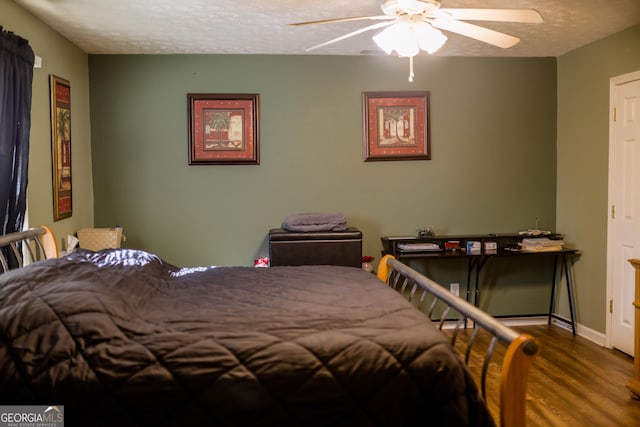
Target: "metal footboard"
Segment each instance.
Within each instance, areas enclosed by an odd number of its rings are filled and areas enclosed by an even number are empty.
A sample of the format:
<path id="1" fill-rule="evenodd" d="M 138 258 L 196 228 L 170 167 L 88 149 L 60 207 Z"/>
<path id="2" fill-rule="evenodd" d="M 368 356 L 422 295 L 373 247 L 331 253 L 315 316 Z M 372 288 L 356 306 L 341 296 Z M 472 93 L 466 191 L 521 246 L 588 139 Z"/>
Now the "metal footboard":
<path id="1" fill-rule="evenodd" d="M 47 258 L 47 251 L 42 239 L 49 231 L 44 227 L 38 227 L 23 231 L 0 236 L 0 262 L 1 274 L 11 269 L 23 267 L 27 263 L 45 259 Z"/>
<path id="2" fill-rule="evenodd" d="M 484 330 L 490 334 L 491 340 L 485 352 L 481 371 L 480 384 L 482 395 L 486 401 L 486 379 L 489 365 L 498 344 L 502 342 L 507 348 L 502 364 L 500 387 L 500 418 L 502 427 L 526 426 L 525 406 L 528 371 L 540 348 L 534 338 L 526 334 L 521 334 L 510 328 L 465 300 L 453 294 L 436 282 L 419 273 L 388 254 L 382 260 L 378 276 L 394 289 L 400 293 L 438 324 L 439 328 L 443 329 L 445 323 L 454 322 L 454 328 L 451 334 L 451 343 L 454 347 L 460 331 L 466 328 L 468 322 L 474 323 L 473 330 L 464 350 L 464 363 L 469 364 L 471 354 L 480 331 Z M 380 277 L 381 273 L 387 277 Z"/>

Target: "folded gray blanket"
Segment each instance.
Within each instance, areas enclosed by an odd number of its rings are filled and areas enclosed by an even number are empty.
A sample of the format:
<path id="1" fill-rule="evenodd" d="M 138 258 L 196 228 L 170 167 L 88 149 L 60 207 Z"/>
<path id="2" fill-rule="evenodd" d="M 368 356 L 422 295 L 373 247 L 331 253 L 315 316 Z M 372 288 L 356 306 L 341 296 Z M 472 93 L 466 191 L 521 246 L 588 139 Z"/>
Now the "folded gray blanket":
<path id="1" fill-rule="evenodd" d="M 345 216 L 342 214 L 310 213 L 302 213 L 300 214 L 294 214 L 287 216 L 282 224 L 282 228 L 289 231 L 343 231 L 348 228 Z"/>

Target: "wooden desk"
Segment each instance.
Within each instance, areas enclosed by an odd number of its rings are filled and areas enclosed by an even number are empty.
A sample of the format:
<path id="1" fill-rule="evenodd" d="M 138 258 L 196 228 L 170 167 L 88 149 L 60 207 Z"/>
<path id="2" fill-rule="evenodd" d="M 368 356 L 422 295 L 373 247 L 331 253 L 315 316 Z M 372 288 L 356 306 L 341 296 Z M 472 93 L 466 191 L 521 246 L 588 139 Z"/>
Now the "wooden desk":
<path id="1" fill-rule="evenodd" d="M 548 314 L 548 322 L 551 323 L 552 318 L 563 320 L 553 312 L 559 280 L 564 272 L 567 289 L 570 313 L 570 323 L 574 336 L 576 332 L 575 302 L 573 287 L 573 277 L 570 263 L 573 256 L 579 253 L 577 249 L 564 249 L 556 251 L 525 251 L 513 250 L 518 247 L 517 243 L 526 237 L 538 237 L 515 234 L 491 235 L 438 236 L 425 238 L 407 237 L 382 237 L 383 254 L 390 254 L 401 260 L 419 259 L 424 260 L 453 259 L 452 258 L 464 259 L 468 261 L 467 275 L 466 300 L 478 304 L 481 286 L 480 279 L 480 273 L 486 262 L 493 258 L 498 258 L 514 257 L 532 259 L 543 257 L 549 257 L 553 259 L 553 274 L 551 282 L 551 295 Z M 453 251 L 437 250 L 431 251 L 401 250 L 402 243 L 436 243 L 443 249 L 445 241 L 460 241 L 461 247 L 466 249 L 466 241 L 480 241 L 483 249 L 475 252 L 468 252 L 464 250 Z M 484 251 L 484 242 L 496 242 L 498 248 L 494 251 Z M 547 237 L 551 239 L 561 239 L 562 235 L 556 234 L 539 237 Z"/>
<path id="2" fill-rule="evenodd" d="M 635 277 L 635 296 L 634 305 L 636 309 L 635 313 L 634 328 L 634 372 L 633 376 L 629 381 L 626 387 L 640 398 L 640 260 L 636 259 L 632 259 L 628 261 L 633 265 L 636 270 Z"/>

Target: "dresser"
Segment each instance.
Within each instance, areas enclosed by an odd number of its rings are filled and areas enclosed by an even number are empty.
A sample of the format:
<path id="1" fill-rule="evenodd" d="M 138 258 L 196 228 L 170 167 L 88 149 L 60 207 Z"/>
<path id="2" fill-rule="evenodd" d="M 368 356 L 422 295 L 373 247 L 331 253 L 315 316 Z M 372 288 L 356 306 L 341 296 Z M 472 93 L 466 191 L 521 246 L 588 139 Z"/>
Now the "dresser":
<path id="1" fill-rule="evenodd" d="M 633 377 L 628 381 L 627 388 L 640 398 L 640 260 L 636 259 L 632 259 L 628 261 L 635 267 L 635 293 L 634 302 L 635 310 L 634 333 L 634 368 Z"/>

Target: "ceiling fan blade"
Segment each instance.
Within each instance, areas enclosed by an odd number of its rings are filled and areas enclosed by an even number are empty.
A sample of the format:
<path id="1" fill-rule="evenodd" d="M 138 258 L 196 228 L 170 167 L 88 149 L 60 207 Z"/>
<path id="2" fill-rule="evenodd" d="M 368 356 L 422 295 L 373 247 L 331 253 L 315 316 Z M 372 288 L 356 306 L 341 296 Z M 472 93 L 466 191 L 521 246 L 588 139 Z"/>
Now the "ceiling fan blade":
<path id="1" fill-rule="evenodd" d="M 380 28 L 391 25 L 395 21 L 391 21 L 387 22 L 382 22 L 371 25 L 352 32 L 320 44 L 307 49 L 305 51 L 311 51 L 334 43 L 348 38 L 364 32 Z"/>
<path id="2" fill-rule="evenodd" d="M 519 42 L 519 38 L 472 24 L 452 19 L 437 18 L 430 22 L 432 26 L 441 29 L 466 36 L 502 48 L 508 48 L 513 46 Z"/>
<path id="3" fill-rule="evenodd" d="M 364 20 L 388 20 L 395 19 L 395 16 L 379 15 L 375 16 L 367 16 L 355 17 L 341 18 L 311 21 L 288 24 L 291 26 L 304 26 L 308 25 L 321 24 L 341 22 L 355 21 Z"/>
<path id="4" fill-rule="evenodd" d="M 462 20 L 496 21 L 505 22 L 530 23 L 543 23 L 542 15 L 536 10 L 532 9 L 478 9 L 450 8 L 452 9 L 443 8 L 438 12 L 445 12 L 455 19 Z"/>

